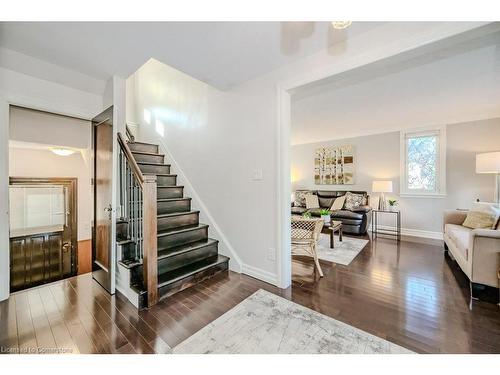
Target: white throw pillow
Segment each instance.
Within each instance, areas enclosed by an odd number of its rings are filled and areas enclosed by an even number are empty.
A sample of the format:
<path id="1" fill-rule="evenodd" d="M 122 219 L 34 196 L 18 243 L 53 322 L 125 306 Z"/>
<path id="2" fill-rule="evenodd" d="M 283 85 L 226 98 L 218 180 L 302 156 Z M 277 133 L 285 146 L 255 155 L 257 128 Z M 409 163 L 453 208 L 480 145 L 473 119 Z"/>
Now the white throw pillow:
<path id="1" fill-rule="evenodd" d="M 489 229 L 495 229 L 497 225 L 498 221 L 500 217 L 500 209 L 499 205 L 495 203 L 481 202 L 474 202 L 471 207 L 463 224 L 463 226 L 474 229 L 482 228 Z"/>
<path id="2" fill-rule="evenodd" d="M 342 210 L 343 207 L 345 202 L 346 196 L 347 195 L 342 195 L 344 196 L 337 197 L 334 201 L 330 209 L 332 211 Z"/>
<path id="3" fill-rule="evenodd" d="M 306 194 L 305 197 L 306 208 L 308 209 L 319 208 L 319 203 L 318 196 L 313 194 Z"/>

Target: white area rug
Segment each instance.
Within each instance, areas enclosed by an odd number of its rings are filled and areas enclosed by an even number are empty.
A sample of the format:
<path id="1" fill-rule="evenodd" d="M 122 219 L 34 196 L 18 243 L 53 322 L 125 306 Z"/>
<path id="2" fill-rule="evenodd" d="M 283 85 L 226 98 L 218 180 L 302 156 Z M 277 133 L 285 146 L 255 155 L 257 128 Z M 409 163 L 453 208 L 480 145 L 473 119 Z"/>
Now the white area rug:
<path id="1" fill-rule="evenodd" d="M 402 347 L 326 316 L 263 290 L 259 290 L 210 324 L 206 326 L 173 349 L 173 354 L 188 353 L 195 354 L 214 353 L 237 354 L 290 354 L 353 353 L 407 354 L 414 353 Z"/>
<path id="2" fill-rule="evenodd" d="M 328 234 L 323 234 L 322 232 L 320 239 L 317 244 L 317 251 L 319 259 L 328 261 L 343 265 L 349 265 L 354 259 L 363 249 L 369 241 L 367 240 L 354 238 L 343 236 L 343 241 L 339 242 L 339 237 L 335 236 L 333 249 L 330 248 L 330 238 Z"/>

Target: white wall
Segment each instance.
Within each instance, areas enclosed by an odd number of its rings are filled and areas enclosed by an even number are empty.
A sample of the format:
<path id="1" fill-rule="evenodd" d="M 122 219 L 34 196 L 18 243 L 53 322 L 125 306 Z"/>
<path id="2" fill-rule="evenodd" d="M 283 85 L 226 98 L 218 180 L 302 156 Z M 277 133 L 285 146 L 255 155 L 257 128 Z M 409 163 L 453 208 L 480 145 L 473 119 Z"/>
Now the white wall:
<path id="1" fill-rule="evenodd" d="M 393 132 L 374 135 L 297 145 L 292 147 L 292 189 L 331 190 L 359 190 L 368 191 L 371 196 L 378 197 L 379 193 L 371 193 L 371 184 L 373 180 L 384 179 L 393 180 L 394 194 L 386 194 L 386 198 L 394 198 L 399 201 L 402 214 L 402 225 L 406 233 L 416 234 L 438 238 L 442 230 L 442 213 L 445 208 L 469 208 L 474 200 L 491 201 L 494 193 L 494 180 L 492 175 L 475 174 L 475 157 L 476 153 L 500 150 L 500 118 L 487 120 L 447 125 L 447 196 L 443 198 L 419 198 L 399 197 L 400 186 L 400 132 Z M 355 176 L 353 185 L 314 185 L 314 152 L 316 148 L 348 145 L 354 145 Z M 386 219 L 382 224 L 395 225 Z"/>
<path id="2" fill-rule="evenodd" d="M 277 251 L 282 251 L 280 240 L 281 227 L 279 211 L 281 162 L 280 137 L 278 114 L 278 87 L 289 88 L 389 57 L 477 27 L 482 24 L 466 23 L 424 24 L 408 23 L 403 30 L 395 28 L 389 24 L 330 49 L 279 69 L 225 92 L 218 91 L 198 81 L 185 80 L 187 76 L 165 74 L 157 79 L 149 78 L 142 88 L 136 79 L 135 87 L 137 103 L 136 114 L 143 130 L 138 140 L 154 142 L 160 138 L 171 152 L 232 247 L 242 261 L 243 272 L 273 283 L 286 287 L 288 282 L 280 280 L 276 261 Z M 164 138 L 155 133 L 152 123 L 146 128 L 143 117 L 143 109 L 153 110 L 158 109 L 166 123 Z M 256 181 L 251 177 L 255 169 L 262 170 L 264 179 Z M 149 98 L 140 102 L 141 94 Z"/>
<path id="3" fill-rule="evenodd" d="M 8 212 L 8 196 L 4 194 L 8 191 L 8 186 L 9 120 L 8 105 L 12 104 L 45 110 L 53 112 L 86 118 L 91 118 L 102 110 L 102 96 L 67 87 L 59 84 L 39 79 L 7 69 L 0 68 L 0 113 L 0 129 L 1 133 L 0 142 L 0 155 L 1 159 L 0 176 L 2 198 L 0 202 L 0 214 Z M 9 269 L 8 216 L 4 214 L 0 218 L 0 226 L 1 230 L 0 237 L 2 248 L 0 253 L 0 301 L 9 297 Z"/>

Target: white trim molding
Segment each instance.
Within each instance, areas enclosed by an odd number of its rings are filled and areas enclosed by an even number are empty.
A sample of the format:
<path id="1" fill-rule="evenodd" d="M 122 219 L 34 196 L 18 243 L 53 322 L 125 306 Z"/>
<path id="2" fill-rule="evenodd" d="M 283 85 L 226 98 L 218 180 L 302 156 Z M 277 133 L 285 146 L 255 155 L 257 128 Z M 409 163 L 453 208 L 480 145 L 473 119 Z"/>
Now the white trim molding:
<path id="1" fill-rule="evenodd" d="M 277 275 L 274 273 L 269 272 L 243 263 L 241 273 L 258 279 L 264 281 L 273 285 L 279 286 L 279 281 Z"/>

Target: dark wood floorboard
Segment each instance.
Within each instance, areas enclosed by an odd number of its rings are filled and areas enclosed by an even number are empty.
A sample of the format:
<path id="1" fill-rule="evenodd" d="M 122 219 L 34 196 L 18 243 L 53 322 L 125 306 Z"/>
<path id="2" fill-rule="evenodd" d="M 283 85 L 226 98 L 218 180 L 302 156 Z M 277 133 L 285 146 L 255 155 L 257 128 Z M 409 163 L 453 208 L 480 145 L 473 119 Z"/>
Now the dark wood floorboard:
<path id="1" fill-rule="evenodd" d="M 310 259 L 298 258 L 293 261 L 292 288 L 282 290 L 251 277 L 234 273 L 220 274 L 189 289 L 170 297 L 148 310 L 138 311 L 119 292 L 112 297 L 86 274 L 13 294 L 9 300 L 0 302 L 0 347 L 11 352 L 95 353 L 164 353 L 232 308 L 259 289 L 264 289 L 329 316 L 420 353 L 500 353 L 500 310 L 495 304 L 470 300 L 468 280 L 453 260 L 443 254 L 442 247 L 438 241 L 421 241 L 409 238 L 399 244 L 391 239 L 379 238 L 370 242 L 349 266 L 322 263 L 325 277 L 319 278 Z"/>

